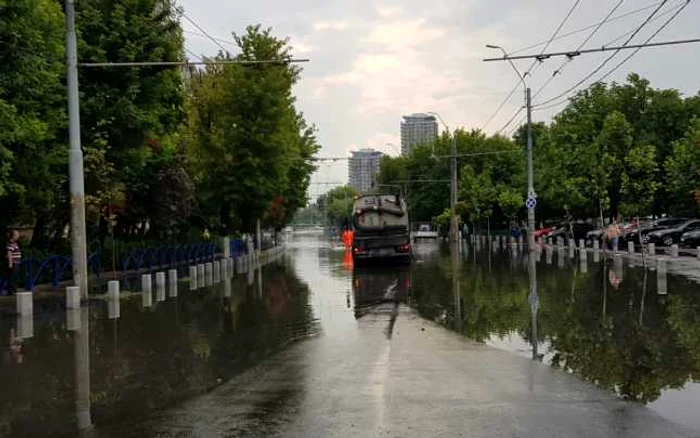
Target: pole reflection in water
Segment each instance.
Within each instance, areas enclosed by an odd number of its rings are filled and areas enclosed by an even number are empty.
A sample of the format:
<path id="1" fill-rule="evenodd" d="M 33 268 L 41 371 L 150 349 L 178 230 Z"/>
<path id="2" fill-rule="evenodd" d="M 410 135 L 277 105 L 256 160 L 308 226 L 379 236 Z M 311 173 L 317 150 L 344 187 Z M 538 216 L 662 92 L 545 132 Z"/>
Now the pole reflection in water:
<path id="1" fill-rule="evenodd" d="M 461 333 L 461 324 L 462 320 L 461 313 L 461 303 L 460 280 L 460 266 L 459 247 L 457 242 L 453 242 L 451 246 L 452 283 L 453 298 L 454 306 L 454 330 Z M 488 249 L 489 269 L 490 270 L 491 253 Z"/>
<path id="2" fill-rule="evenodd" d="M 86 305 L 80 309 L 75 309 L 78 313 L 74 314 L 73 318 L 79 318 L 79 323 L 73 331 L 74 345 L 75 392 L 77 425 L 79 430 L 86 430 L 91 428 L 92 424 L 90 410 L 90 366 L 89 333 L 89 310 Z"/>
<path id="3" fill-rule="evenodd" d="M 260 298 L 264 297 L 263 296 L 263 288 L 262 271 L 262 267 L 261 267 L 256 270 L 257 282 L 257 296 Z"/>
<path id="4" fill-rule="evenodd" d="M 660 295 L 667 295 L 668 292 L 667 287 L 667 269 L 665 260 L 659 260 L 657 267 L 657 293 Z"/>
<path id="5" fill-rule="evenodd" d="M 529 288 L 528 301 L 530 305 L 531 317 L 531 333 L 532 355 L 532 360 L 541 360 L 542 358 L 538 351 L 538 343 L 537 316 L 539 305 L 539 300 L 537 286 L 537 282 L 536 261 L 534 255 L 534 251 L 530 250 L 528 257 L 528 266 Z"/>

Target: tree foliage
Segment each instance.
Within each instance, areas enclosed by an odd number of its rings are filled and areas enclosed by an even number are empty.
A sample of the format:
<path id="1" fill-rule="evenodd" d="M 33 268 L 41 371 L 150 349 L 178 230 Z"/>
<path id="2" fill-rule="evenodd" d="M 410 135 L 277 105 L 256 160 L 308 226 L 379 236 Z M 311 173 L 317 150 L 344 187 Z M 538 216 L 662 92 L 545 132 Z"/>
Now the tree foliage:
<path id="1" fill-rule="evenodd" d="M 306 193 L 318 148 L 314 129 L 296 109 L 292 88 L 302 75 L 299 68 L 284 63 L 265 65 L 208 65 L 202 70 L 165 67 L 112 68 L 80 68 L 81 137 L 84 156 L 86 203 L 89 238 L 103 242 L 109 233 L 120 239 L 183 239 L 192 228 L 250 231 L 256 219 L 278 228 L 291 221 L 296 210 L 307 204 Z M 63 231 L 69 222 L 64 30 L 66 21 L 59 2 L 48 0 L 0 0 L 0 216 L 0 231 L 7 226 L 34 226 L 33 247 L 55 246 L 63 237 Z M 78 55 L 81 62 L 184 61 L 184 42 L 179 10 L 171 0 L 82 0 L 76 3 L 76 26 L 78 34 Z M 233 34 L 239 50 L 236 56 L 221 53 L 215 59 L 247 60 L 287 59 L 292 56 L 287 40 L 275 37 L 270 29 L 250 25 L 242 35 Z"/>

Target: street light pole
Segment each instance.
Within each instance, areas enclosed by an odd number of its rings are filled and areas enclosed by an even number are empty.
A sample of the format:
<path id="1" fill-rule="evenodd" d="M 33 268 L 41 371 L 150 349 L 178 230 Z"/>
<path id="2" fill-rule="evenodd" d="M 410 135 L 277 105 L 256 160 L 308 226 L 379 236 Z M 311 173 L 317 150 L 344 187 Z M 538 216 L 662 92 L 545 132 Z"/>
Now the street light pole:
<path id="1" fill-rule="evenodd" d="M 527 147 L 526 151 L 527 159 L 527 174 L 528 180 L 527 197 L 537 198 L 534 189 L 533 147 L 531 109 L 531 91 L 526 82 L 524 77 L 516 67 L 503 47 L 495 45 L 487 44 L 486 48 L 497 49 L 503 53 L 503 60 L 507 60 L 517 75 L 524 87 L 525 91 L 525 103 L 527 114 Z M 535 240 L 534 236 L 535 230 L 535 209 L 534 206 L 528 209 L 528 247 L 529 251 L 535 251 Z"/>
<path id="2" fill-rule="evenodd" d="M 457 194 L 458 188 L 457 173 L 457 158 L 456 139 L 454 130 L 451 132 L 449 127 L 437 112 L 429 112 L 428 114 L 435 115 L 443 125 L 448 135 L 451 139 L 451 182 L 450 205 L 451 209 L 450 234 L 450 241 L 458 241 L 458 219 L 456 213 Z"/>
<path id="3" fill-rule="evenodd" d="M 77 44 L 76 40 L 75 17 L 75 0 L 66 0 L 66 20 L 67 78 L 69 125 L 69 140 L 70 146 L 69 155 L 71 222 L 72 268 L 74 285 L 79 287 L 81 297 L 85 300 L 88 296 L 88 286 L 86 236 L 83 154 L 81 149 L 80 124 Z"/>

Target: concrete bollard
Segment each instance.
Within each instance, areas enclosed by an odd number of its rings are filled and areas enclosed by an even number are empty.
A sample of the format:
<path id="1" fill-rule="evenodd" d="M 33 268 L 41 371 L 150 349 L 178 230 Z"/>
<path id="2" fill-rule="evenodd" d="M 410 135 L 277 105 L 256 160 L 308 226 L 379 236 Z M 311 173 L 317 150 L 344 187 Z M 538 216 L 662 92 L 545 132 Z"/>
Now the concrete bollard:
<path id="1" fill-rule="evenodd" d="M 679 255 L 679 246 L 678 244 L 674 244 L 671 246 L 670 253 L 671 257 L 678 257 Z"/>
<path id="2" fill-rule="evenodd" d="M 145 274 L 141 276 L 142 307 L 152 307 L 152 278 L 150 274 Z"/>
<path id="3" fill-rule="evenodd" d="M 22 315 L 29 315 L 33 314 L 33 292 L 16 292 L 16 304 L 17 314 Z"/>
<path id="4" fill-rule="evenodd" d="M 213 283 L 213 263 L 209 262 L 205 264 L 205 285 L 210 287 Z"/>
<path id="5" fill-rule="evenodd" d="M 120 285 L 119 281 L 108 281 L 108 319 L 116 319 L 120 317 Z"/>
<path id="6" fill-rule="evenodd" d="M 558 257 L 558 268 L 563 269 L 565 266 L 565 254 L 563 249 L 560 249 L 558 252 L 557 259 Z"/>
<path id="7" fill-rule="evenodd" d="M 546 252 L 546 262 L 549 266 L 550 265 L 552 264 L 553 256 L 553 249 L 552 251 L 551 247 L 547 247 Z"/>
<path id="8" fill-rule="evenodd" d="M 156 301 L 161 302 L 165 301 L 165 297 L 166 293 L 165 291 L 166 283 L 165 285 L 166 280 L 164 272 L 156 272 Z"/>
<path id="9" fill-rule="evenodd" d="M 168 279 L 169 283 L 168 287 L 169 293 L 169 297 L 178 297 L 178 274 L 177 269 L 170 269 L 168 272 Z"/>
<path id="10" fill-rule="evenodd" d="M 657 263 L 657 293 L 660 295 L 667 295 L 668 291 L 667 290 L 667 269 L 666 260 L 660 258 Z"/>
<path id="11" fill-rule="evenodd" d="M 221 277 L 221 264 L 224 260 L 218 260 L 213 263 L 213 283 L 217 285 L 220 281 Z"/>
<path id="12" fill-rule="evenodd" d="M 594 251 L 593 254 L 593 260 L 596 264 L 597 263 L 600 261 L 600 251 Z"/>
<path id="13" fill-rule="evenodd" d="M 224 297 L 231 297 L 232 287 L 232 282 L 230 278 L 225 278 L 224 281 Z"/>
<path id="14" fill-rule="evenodd" d="M 33 337 L 34 333 L 33 329 L 34 325 L 33 314 L 25 314 L 23 315 L 17 315 L 16 324 L 17 322 L 17 336 L 21 339 L 28 339 Z"/>
<path id="15" fill-rule="evenodd" d="M 594 239 L 596 240 L 593 240 L 593 249 L 596 251 L 600 250 L 600 241 L 598 239 Z"/>
<path id="16" fill-rule="evenodd" d="M 201 288 L 205 286 L 205 265 L 203 264 L 198 264 L 197 267 L 197 288 Z"/>
<path id="17" fill-rule="evenodd" d="M 77 286 L 71 286 L 66 288 L 66 309 L 78 309 L 81 307 L 80 292 L 80 288 Z"/>
<path id="18" fill-rule="evenodd" d="M 66 314 L 66 325 L 68 331 L 75 331 L 81 329 L 81 315 L 82 309 L 67 309 Z"/>
<path id="19" fill-rule="evenodd" d="M 228 278 L 233 278 L 233 277 L 235 273 L 235 261 L 233 258 L 229 258 L 231 259 L 228 259 Z"/>
<path id="20" fill-rule="evenodd" d="M 629 243 L 628 241 L 628 253 L 630 254 L 634 254 L 635 250 L 635 246 L 634 242 L 630 241 Z"/>
<path id="21" fill-rule="evenodd" d="M 583 239 L 579 239 L 579 248 L 581 249 L 585 249 L 586 247 L 585 240 Z"/>
<path id="22" fill-rule="evenodd" d="M 649 243 L 647 247 L 648 251 L 648 254 L 652 256 L 656 255 L 656 251 L 655 244 L 653 243 Z"/>
<path id="23" fill-rule="evenodd" d="M 228 259 L 224 259 L 220 260 L 220 277 L 221 281 L 225 281 L 228 277 L 229 279 L 228 272 L 228 268 L 229 262 L 228 264 Z"/>
<path id="24" fill-rule="evenodd" d="M 190 291 L 196 290 L 197 288 L 197 274 L 198 270 L 196 266 L 190 266 L 189 271 Z"/>
<path id="25" fill-rule="evenodd" d="M 580 269 L 582 273 L 587 273 L 588 271 L 587 258 L 587 252 L 585 249 L 581 249 L 580 252 Z"/>

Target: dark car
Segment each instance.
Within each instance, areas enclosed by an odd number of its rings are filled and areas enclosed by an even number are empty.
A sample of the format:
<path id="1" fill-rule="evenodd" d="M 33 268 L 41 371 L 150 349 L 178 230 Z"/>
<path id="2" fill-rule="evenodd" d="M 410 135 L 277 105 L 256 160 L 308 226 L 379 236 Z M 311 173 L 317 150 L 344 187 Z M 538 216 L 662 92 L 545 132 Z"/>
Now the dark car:
<path id="1" fill-rule="evenodd" d="M 630 241 L 639 242 L 639 234 L 641 231 L 642 241 L 644 243 L 648 243 L 649 239 L 648 235 L 652 232 L 679 227 L 689 219 L 683 218 L 670 218 L 662 218 L 645 223 L 638 229 L 633 229 L 624 234 L 624 241 Z"/>
<path id="2" fill-rule="evenodd" d="M 576 222 L 571 224 L 573 230 L 573 237 L 576 242 L 580 239 L 587 239 L 587 234 L 595 228 L 594 225 L 588 223 L 582 222 Z M 557 227 L 546 236 L 554 241 L 559 237 L 561 237 L 565 240 L 572 237 L 572 235 L 569 229 L 569 225 L 565 224 Z"/>
<path id="3" fill-rule="evenodd" d="M 647 234 L 649 242 L 666 246 L 669 246 L 675 243 L 679 243 L 682 235 L 687 232 L 694 230 L 700 230 L 700 220 L 688 220 L 679 226 L 672 228 L 662 229 L 650 232 Z"/>
<path id="4" fill-rule="evenodd" d="M 607 228 L 605 227 L 601 227 L 603 228 L 596 228 L 586 233 L 586 239 L 591 242 L 598 240 L 599 241 L 603 240 L 603 238 L 605 234 Z"/>
<path id="5" fill-rule="evenodd" d="M 689 231 L 682 234 L 680 240 L 681 244 L 694 248 L 700 246 L 700 229 L 697 230 Z"/>

